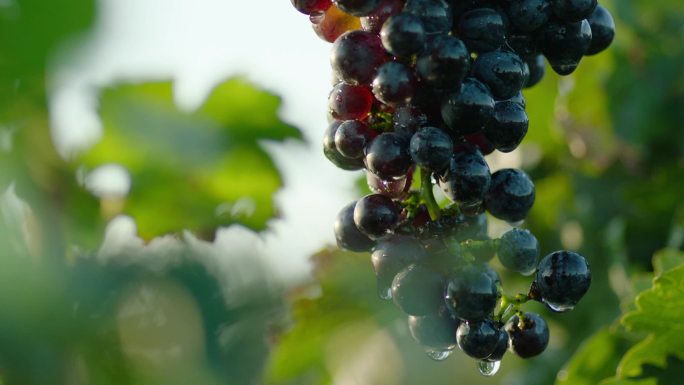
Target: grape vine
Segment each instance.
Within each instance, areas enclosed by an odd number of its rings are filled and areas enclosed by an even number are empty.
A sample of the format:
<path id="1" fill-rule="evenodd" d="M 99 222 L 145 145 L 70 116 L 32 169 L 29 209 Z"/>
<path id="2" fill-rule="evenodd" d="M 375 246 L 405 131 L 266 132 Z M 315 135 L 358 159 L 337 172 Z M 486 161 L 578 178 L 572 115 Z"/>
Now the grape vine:
<path id="1" fill-rule="evenodd" d="M 329 125 L 323 136 L 324 155 L 343 170 L 366 170 L 368 184 L 373 193 L 343 207 L 333 227 L 339 248 L 370 253 L 380 298 L 390 300 L 407 315 L 411 334 L 433 360 L 444 360 L 457 348 L 478 361 L 480 373 L 493 376 L 507 350 L 525 359 L 542 354 L 549 341 L 549 327 L 540 315 L 522 310 L 528 300 L 541 301 L 554 312 L 570 311 L 590 288 L 591 276 L 588 260 L 573 251 L 555 251 L 540 259 L 540 246 L 531 231 L 520 228 L 535 201 L 535 185 L 529 176 L 521 169 L 502 169 L 492 173 L 484 156 L 496 151 L 511 152 L 517 148 L 527 133 L 529 123 L 522 89 L 535 86 L 544 76 L 546 61 L 559 76 L 573 73 L 583 57 L 604 51 L 614 39 L 615 27 L 610 13 L 594 0 L 291 0 L 295 8 L 308 16 L 317 35 L 332 44 L 331 62 L 335 84 L 329 96 Z M 488 263 L 496 256 L 504 267 L 533 279 L 528 293 L 507 295 L 497 272 Z M 498 239 L 489 238 L 487 213 L 515 226 Z M 450 202 L 439 205 L 433 189 L 439 188 Z M 419 178 L 420 188 L 412 191 L 413 179 Z"/>

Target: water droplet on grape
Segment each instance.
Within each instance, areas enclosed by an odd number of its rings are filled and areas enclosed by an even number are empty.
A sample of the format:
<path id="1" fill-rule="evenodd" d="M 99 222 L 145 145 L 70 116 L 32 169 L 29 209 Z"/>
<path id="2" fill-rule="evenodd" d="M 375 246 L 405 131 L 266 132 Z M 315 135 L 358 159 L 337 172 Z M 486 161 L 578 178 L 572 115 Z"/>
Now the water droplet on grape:
<path id="1" fill-rule="evenodd" d="M 574 305 L 568 305 L 552 303 L 550 302 L 544 301 L 548 308 L 555 312 L 561 313 L 570 311 L 574 309 Z"/>
<path id="2" fill-rule="evenodd" d="M 448 358 L 453 352 L 452 350 L 426 350 L 426 354 L 432 359 L 436 361 L 442 361 Z"/>
<path id="3" fill-rule="evenodd" d="M 480 373 L 484 376 L 488 377 L 493 376 L 499 371 L 500 367 L 500 361 L 486 361 L 482 360 L 477 363 L 478 368 Z"/>
<path id="4" fill-rule="evenodd" d="M 386 300 L 392 300 L 392 292 L 391 287 L 379 287 L 378 290 L 378 294 L 381 299 Z"/>
<path id="5" fill-rule="evenodd" d="M 406 176 L 400 177 L 396 179 L 392 180 L 383 180 L 371 173 L 369 171 L 367 174 L 367 181 L 368 185 L 372 192 L 385 195 L 394 198 L 398 198 L 402 196 L 404 192 L 406 186 L 407 180 Z"/>

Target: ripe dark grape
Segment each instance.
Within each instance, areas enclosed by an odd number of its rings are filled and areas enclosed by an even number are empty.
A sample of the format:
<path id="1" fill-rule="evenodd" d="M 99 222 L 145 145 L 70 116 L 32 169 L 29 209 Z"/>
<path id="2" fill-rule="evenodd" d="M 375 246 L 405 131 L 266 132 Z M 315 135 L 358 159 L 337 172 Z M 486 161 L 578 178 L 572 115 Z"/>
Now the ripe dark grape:
<path id="1" fill-rule="evenodd" d="M 488 212 L 498 218 L 510 222 L 517 222 L 523 220 L 534 204 L 535 196 L 535 187 L 528 175 L 521 170 L 517 169 L 503 169 L 492 174 L 491 184 L 489 189 L 485 195 L 485 206 Z"/>
<path id="2" fill-rule="evenodd" d="M 457 342 L 460 349 L 469 356 L 476 359 L 484 359 L 490 356 L 496 350 L 499 340 L 500 333 L 499 329 L 491 319 L 483 319 L 485 320 L 464 322 L 460 324 L 457 330 Z"/>
<path id="3" fill-rule="evenodd" d="M 367 183 L 370 190 L 375 193 L 385 195 L 391 198 L 396 199 L 402 198 L 407 191 L 407 187 L 410 186 L 410 178 L 406 177 L 388 180 L 384 180 L 378 177 L 374 174 L 368 171 L 366 174 Z"/>
<path id="4" fill-rule="evenodd" d="M 427 123 L 427 117 L 421 110 L 414 106 L 408 105 L 398 107 L 394 112 L 392 117 L 394 132 L 401 136 L 409 139 L 417 132 L 419 128 L 424 127 Z"/>
<path id="5" fill-rule="evenodd" d="M 501 14 L 493 8 L 477 8 L 469 11 L 463 14 L 459 20 L 457 29 L 459 36 L 463 39 L 469 50 L 477 52 L 487 52 L 496 50 L 504 44 L 506 33 L 506 27 Z"/>
<path id="6" fill-rule="evenodd" d="M 446 196 L 452 201 L 469 205 L 481 202 L 491 183 L 491 177 L 490 170 L 483 156 L 477 148 L 473 146 L 459 146 L 451 159 L 449 165 L 444 174 L 439 177 L 439 183 Z"/>
<path id="7" fill-rule="evenodd" d="M 399 62 L 392 61 L 386 63 L 379 67 L 376 75 L 372 83 L 373 93 L 378 100 L 390 106 L 400 105 L 408 103 L 411 99 L 417 86 L 415 77 L 412 70 L 407 66 Z"/>
<path id="8" fill-rule="evenodd" d="M 335 142 L 335 136 L 338 128 L 342 122 L 340 121 L 332 121 L 326 129 L 323 138 L 323 151 L 325 156 L 340 169 L 351 171 L 358 170 L 364 168 L 363 159 L 355 159 L 347 158 L 338 152 Z"/>
<path id="9" fill-rule="evenodd" d="M 500 100 L 509 99 L 518 93 L 523 87 L 527 80 L 524 69 L 524 63 L 517 54 L 507 51 L 498 50 L 481 54 L 473 64 L 473 72 L 475 76 L 489 87 L 495 99 Z"/>
<path id="10" fill-rule="evenodd" d="M 452 14 L 449 4 L 443 0 L 406 0 L 404 7 L 404 12 L 411 13 L 421 18 L 425 27 L 426 34 L 446 34 L 452 29 Z"/>
<path id="11" fill-rule="evenodd" d="M 516 103 L 522 107 L 524 109 L 526 106 L 526 100 L 522 92 L 523 91 L 519 92 L 514 96 L 512 98 L 508 99 L 508 101 Z"/>
<path id="12" fill-rule="evenodd" d="M 405 176 L 411 164 L 411 158 L 409 152 L 409 142 L 404 138 L 394 133 L 383 133 L 374 139 L 366 149 L 365 163 L 368 169 L 382 179 L 388 180 L 393 178 Z"/>
<path id="13" fill-rule="evenodd" d="M 503 266 L 509 269 L 520 273 L 524 275 L 531 275 L 536 269 L 540 251 L 538 241 L 529 230 L 515 228 L 507 232 L 501 237 L 498 252 L 498 256 L 499 260 Z"/>
<path id="14" fill-rule="evenodd" d="M 331 5 L 331 0 L 291 0 L 292 5 L 299 11 L 304 14 L 309 15 L 313 13 L 322 12 L 326 11 Z"/>
<path id="15" fill-rule="evenodd" d="M 557 312 L 562 312 L 570 310 L 574 307 L 589 289 L 591 282 L 591 273 L 589 265 L 584 257 L 576 253 L 568 251 L 556 251 L 544 257 L 539 264 L 531 292 L 533 298 L 541 299 L 549 308 Z"/>
<path id="16" fill-rule="evenodd" d="M 567 75 L 573 72 L 579 64 L 582 57 L 588 50 L 591 44 L 592 36 L 592 32 L 587 19 L 575 22 L 550 22 L 540 30 L 540 48 L 548 60 L 555 72 L 561 75 Z"/>
<path id="17" fill-rule="evenodd" d="M 462 135 L 469 135 L 480 131 L 492 118 L 494 111 L 495 102 L 492 96 L 491 92 L 487 86 L 475 78 L 467 77 L 463 81 L 459 91 L 451 93 L 443 102 L 441 108 L 441 114 L 444 121 L 455 134 Z"/>
<path id="18" fill-rule="evenodd" d="M 362 29 L 369 32 L 376 33 L 380 33 L 382 26 L 388 18 L 400 12 L 403 7 L 403 0 L 380 0 L 378 7 L 370 14 L 361 18 L 360 20 Z"/>
<path id="19" fill-rule="evenodd" d="M 395 56 L 400 57 L 408 57 L 418 53 L 423 50 L 425 42 L 425 29 L 422 20 L 417 16 L 406 12 L 402 12 L 387 19 L 382 28 L 380 33 L 382 44 L 386 50 Z"/>
<path id="20" fill-rule="evenodd" d="M 436 315 L 414 316 L 408 316 L 408 323 L 410 332 L 415 341 L 427 349 L 436 350 L 449 350 L 455 348 L 457 344 L 456 337 L 456 331 L 460 325 L 460 321 L 449 316 L 448 314 L 442 312 Z"/>
<path id="21" fill-rule="evenodd" d="M 589 17 L 596 7 L 597 5 L 597 0 L 551 0 L 551 6 L 554 14 L 561 20 L 572 22 L 576 22 Z"/>
<path id="22" fill-rule="evenodd" d="M 342 208 L 338 215 L 334 225 L 334 231 L 338 247 L 351 251 L 360 252 L 370 251 L 374 244 L 374 242 L 359 230 L 355 224 L 353 217 L 356 201 L 353 201 Z"/>
<path id="23" fill-rule="evenodd" d="M 539 48 L 536 33 L 522 33 L 516 32 L 515 34 L 511 34 L 507 36 L 506 41 L 506 48 L 511 49 L 520 57 L 524 60 L 525 59 L 534 56 L 539 53 Z"/>
<path id="24" fill-rule="evenodd" d="M 543 55 L 540 54 L 529 58 L 525 61 L 528 66 L 529 72 L 529 76 L 525 85 L 524 88 L 530 88 L 534 86 L 540 82 L 543 78 L 545 74 L 546 68 L 546 64 Z"/>
<path id="25" fill-rule="evenodd" d="M 476 132 L 478 133 L 471 134 L 464 137 L 466 142 L 475 146 L 479 149 L 484 156 L 488 155 L 494 152 L 495 148 L 494 146 L 484 134 L 483 132 Z"/>
<path id="26" fill-rule="evenodd" d="M 508 334 L 505 329 L 498 329 L 499 333 L 497 342 L 496 346 L 494 350 L 486 359 L 486 361 L 494 362 L 499 361 L 502 359 L 508 349 L 509 342 L 509 338 Z"/>
<path id="27" fill-rule="evenodd" d="M 587 19 L 591 29 L 592 37 L 590 46 L 584 55 L 594 55 L 608 48 L 614 39 L 615 33 L 615 25 L 612 16 L 608 10 L 599 5 Z"/>
<path id="28" fill-rule="evenodd" d="M 452 139 L 441 129 L 433 127 L 426 127 L 412 136 L 410 143 L 410 154 L 414 162 L 419 166 L 435 171 L 442 171 L 450 163 L 454 148 Z"/>
<path id="29" fill-rule="evenodd" d="M 397 224 L 399 218 L 400 210 L 392 199 L 386 196 L 379 194 L 370 194 L 360 199 L 357 203 L 354 212 L 354 221 L 359 230 L 372 239 L 377 239 L 389 234 Z"/>
<path id="30" fill-rule="evenodd" d="M 370 85 L 377 68 L 387 60 L 386 53 L 382 45 L 380 38 L 375 34 L 360 30 L 356 30 L 345 33 L 338 38 L 333 45 L 330 59 L 332 67 L 338 77 L 347 84 L 358 85 Z"/>
<path id="31" fill-rule="evenodd" d="M 391 288 L 394 277 L 401 271 L 410 265 L 419 262 L 425 258 L 425 250 L 422 245 L 417 239 L 410 236 L 396 234 L 377 242 L 371 257 L 372 265 L 377 279 L 378 293 L 381 298 L 389 299 L 391 296 Z"/>
<path id="32" fill-rule="evenodd" d="M 379 0 L 333 0 L 338 7 L 344 12 L 358 17 L 362 16 L 366 16 L 370 14 L 377 8 L 379 4 Z"/>
<path id="33" fill-rule="evenodd" d="M 416 70 L 420 79 L 430 86 L 441 89 L 452 90 L 456 90 L 469 71 L 470 65 L 470 57 L 467 49 L 463 42 L 457 38 L 446 35 L 440 35 L 430 40 L 425 51 L 417 57 Z"/>
<path id="34" fill-rule="evenodd" d="M 515 150 L 521 142 L 527 133 L 529 122 L 525 109 L 521 104 L 509 100 L 496 103 L 493 119 L 485 126 L 484 131 L 485 135 L 497 150 L 506 153 Z"/>
<path id="35" fill-rule="evenodd" d="M 401 271 L 394 279 L 392 285 L 392 298 L 394 302 L 404 313 L 415 316 L 432 315 L 437 314 L 444 303 L 444 279 L 442 274 L 427 267 L 419 264 L 413 264 Z"/>
<path id="36" fill-rule="evenodd" d="M 465 268 L 451 275 L 448 280 L 446 291 L 446 302 L 448 310 L 455 316 L 463 320 L 470 321 L 476 321 L 484 319 L 491 316 L 500 295 L 497 282 L 498 277 L 494 271 L 488 266 L 481 266 L 474 265 Z"/>
<path id="37" fill-rule="evenodd" d="M 341 82 L 334 87 L 329 96 L 329 107 L 332 117 L 338 120 L 362 120 L 367 117 L 371 110 L 373 102 L 373 96 L 371 92 L 367 87 L 361 86 L 354 86 Z"/>
<path id="38" fill-rule="evenodd" d="M 332 43 L 340 36 L 346 32 L 358 29 L 360 28 L 359 19 L 343 12 L 339 8 L 333 4 L 324 12 L 312 13 L 310 19 L 314 32 L 322 39 L 328 42 Z"/>
<path id="39" fill-rule="evenodd" d="M 549 19 L 551 15 L 551 2 L 548 0 L 519 0 L 517 1 L 511 1 L 507 9 L 507 13 L 512 26 L 519 31 L 531 32 L 537 29 L 546 23 Z"/>
<path id="40" fill-rule="evenodd" d="M 363 122 L 356 120 L 349 120 L 341 123 L 335 135 L 335 145 L 340 154 L 348 158 L 357 159 L 364 157 L 364 147 L 377 135 L 376 131 L 372 130 Z"/>
<path id="41" fill-rule="evenodd" d="M 547 324 L 543 318 L 535 313 L 525 312 L 522 319 L 516 314 L 506 323 L 505 328 L 509 336 L 509 350 L 520 357 L 525 358 L 533 357 L 543 352 L 547 347 L 549 340 L 549 330 Z"/>

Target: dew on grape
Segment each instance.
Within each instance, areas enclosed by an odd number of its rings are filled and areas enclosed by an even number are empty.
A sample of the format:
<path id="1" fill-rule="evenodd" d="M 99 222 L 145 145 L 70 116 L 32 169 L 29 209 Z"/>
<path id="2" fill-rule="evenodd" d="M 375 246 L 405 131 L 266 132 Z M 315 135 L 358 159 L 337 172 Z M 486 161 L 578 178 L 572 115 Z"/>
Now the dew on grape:
<path id="1" fill-rule="evenodd" d="M 495 375 L 499 371 L 500 367 L 500 361 L 490 361 L 482 360 L 477 363 L 479 372 L 484 376 L 490 377 Z"/>
<path id="2" fill-rule="evenodd" d="M 560 304 L 553 303 L 546 301 L 544 301 L 545 305 L 554 312 L 561 313 L 570 311 L 574 309 L 574 305 Z"/>
<path id="3" fill-rule="evenodd" d="M 453 351 L 454 350 L 426 350 L 426 355 L 432 359 L 436 361 L 442 361 L 447 359 L 448 357 L 452 355 Z"/>

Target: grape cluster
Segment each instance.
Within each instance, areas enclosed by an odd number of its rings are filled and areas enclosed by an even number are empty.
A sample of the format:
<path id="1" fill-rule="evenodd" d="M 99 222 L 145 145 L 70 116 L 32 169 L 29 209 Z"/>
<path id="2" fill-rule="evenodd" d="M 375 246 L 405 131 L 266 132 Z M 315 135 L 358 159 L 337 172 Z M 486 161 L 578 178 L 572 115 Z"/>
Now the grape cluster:
<path id="1" fill-rule="evenodd" d="M 588 290 L 591 280 L 589 265 L 583 256 L 569 251 L 556 251 L 539 260 L 540 247 L 531 231 L 515 227 L 496 240 L 488 236 L 487 214 L 520 227 L 535 202 L 535 187 L 529 176 L 520 169 L 503 169 L 492 173 L 484 156 L 496 151 L 511 152 L 517 148 L 527 133 L 529 122 L 522 90 L 536 85 L 544 76 L 546 63 L 561 76 L 573 73 L 584 55 L 593 55 L 609 47 L 616 30 L 610 13 L 592 0 L 291 0 L 296 9 L 309 16 L 316 34 L 333 44 L 330 59 L 335 82 L 329 97 L 329 124 L 323 138 L 324 155 L 341 170 L 366 170 L 367 183 L 373 193 L 348 204 L 339 212 L 334 228 L 338 246 L 351 251 L 370 252 L 380 297 L 390 300 L 407 315 L 410 332 L 434 359 L 443 360 L 457 347 L 478 361 L 482 374 L 493 374 L 506 350 L 526 359 L 540 354 L 548 345 L 549 333 L 546 322 L 537 314 L 522 311 L 521 305 L 528 300 L 539 300 L 556 313 L 571 310 Z M 487 264 L 496 256 L 503 267 L 534 278 L 528 294 L 504 295 L 498 273 Z M 438 205 L 433 190 L 440 189 L 449 203 Z"/>

